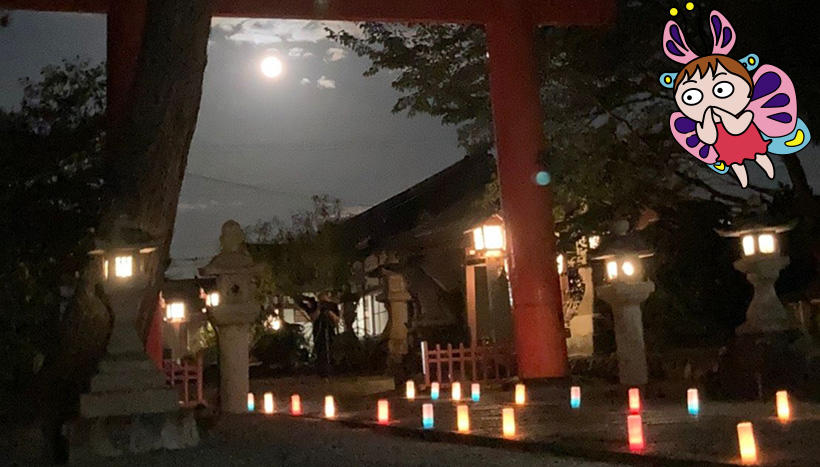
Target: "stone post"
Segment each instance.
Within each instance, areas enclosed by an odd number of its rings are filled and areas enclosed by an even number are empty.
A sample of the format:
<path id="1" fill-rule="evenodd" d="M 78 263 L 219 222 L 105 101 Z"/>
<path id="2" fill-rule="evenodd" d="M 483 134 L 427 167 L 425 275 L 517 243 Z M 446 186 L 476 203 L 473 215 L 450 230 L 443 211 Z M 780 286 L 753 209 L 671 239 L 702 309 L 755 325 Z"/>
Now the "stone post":
<path id="1" fill-rule="evenodd" d="M 250 325 L 259 315 L 259 305 L 255 298 L 256 286 L 254 279 L 260 272 L 261 267 L 255 264 L 246 247 L 244 234 L 237 222 L 230 220 L 223 225 L 220 240 L 221 252 L 213 258 L 209 264 L 199 270 L 202 276 L 215 276 L 217 290 L 221 296 L 219 305 L 210 309 L 209 317 L 217 332 L 219 342 L 220 388 L 220 398 L 223 411 L 229 413 L 243 413 L 247 411 L 247 394 L 249 390 L 249 333 Z"/>
<path id="2" fill-rule="evenodd" d="M 412 298 L 407 289 L 407 285 L 402 274 L 385 270 L 386 293 L 385 298 L 388 303 L 390 328 L 388 330 L 388 367 L 400 382 L 403 375 L 403 365 L 404 357 L 408 352 L 408 344 L 407 340 L 408 330 L 407 325 L 409 317 L 408 310 L 408 303 Z"/>
<path id="3" fill-rule="evenodd" d="M 612 306 L 619 372 L 620 383 L 629 386 L 639 386 L 648 383 L 648 373 L 640 305 L 655 290 L 655 284 L 650 280 L 640 282 L 615 282 L 599 287 L 597 291 L 600 298 Z"/>
<path id="4" fill-rule="evenodd" d="M 777 296 L 774 288 L 774 284 L 783 268 L 789 264 L 789 258 L 781 255 L 750 255 L 737 260 L 733 263 L 735 268 L 746 275 L 747 280 L 754 286 L 754 294 L 746 313 L 746 321 L 736 329 L 738 334 L 754 334 L 787 331 L 794 327 L 789 315 Z"/>
<path id="5" fill-rule="evenodd" d="M 591 357 L 594 353 L 594 339 L 595 321 L 596 315 L 594 311 L 594 287 L 592 277 L 592 267 L 585 266 L 578 269 L 578 272 L 585 286 L 583 298 L 574 317 L 569 321 L 570 335 L 567 341 L 568 352 L 571 357 Z"/>

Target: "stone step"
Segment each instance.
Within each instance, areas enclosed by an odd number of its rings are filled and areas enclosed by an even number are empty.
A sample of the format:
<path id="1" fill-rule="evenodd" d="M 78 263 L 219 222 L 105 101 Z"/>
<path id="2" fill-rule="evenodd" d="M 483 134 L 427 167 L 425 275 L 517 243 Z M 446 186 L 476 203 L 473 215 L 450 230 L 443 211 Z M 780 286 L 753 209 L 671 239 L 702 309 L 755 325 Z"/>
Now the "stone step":
<path id="1" fill-rule="evenodd" d="M 91 393 L 101 392 L 145 389 L 166 388 L 166 377 L 156 368 L 148 370 L 117 371 L 109 372 L 102 372 L 94 376 L 91 381 Z"/>
<path id="2" fill-rule="evenodd" d="M 115 356 L 108 355 L 99 362 L 98 368 L 100 373 L 108 373 L 112 374 L 119 373 L 126 373 L 144 371 L 159 371 L 153 361 L 144 354 L 129 353 Z"/>
<path id="3" fill-rule="evenodd" d="M 121 391 L 98 392 L 81 395 L 81 403 L 80 412 L 83 417 L 88 418 L 153 413 L 161 413 L 179 410 L 178 394 L 175 389 L 167 388 L 150 389 Z"/>

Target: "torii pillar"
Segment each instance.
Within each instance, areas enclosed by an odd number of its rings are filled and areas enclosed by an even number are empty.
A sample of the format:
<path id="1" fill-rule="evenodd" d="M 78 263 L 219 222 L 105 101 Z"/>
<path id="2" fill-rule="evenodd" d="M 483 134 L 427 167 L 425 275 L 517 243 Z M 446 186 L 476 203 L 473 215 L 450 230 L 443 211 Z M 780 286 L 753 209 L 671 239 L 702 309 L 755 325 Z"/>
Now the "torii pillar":
<path id="1" fill-rule="evenodd" d="M 502 202 L 508 238 L 515 338 L 519 376 L 526 380 L 562 378 L 568 374 L 567 355 L 559 283 L 555 263 L 555 242 L 550 188 L 535 185 L 534 177 L 542 168 L 538 161 L 544 147 L 535 44 L 537 26 L 545 24 L 559 26 L 604 24 L 614 17 L 614 0 L 449 0 L 441 2 L 426 0 L 217 0 L 215 14 L 222 16 L 354 21 L 479 23 L 486 26 L 489 55 L 490 81 Z M 108 92 L 110 121 L 115 122 L 127 104 L 141 46 L 146 0 L 0 0 L 0 7 L 40 10 L 108 13 Z"/>

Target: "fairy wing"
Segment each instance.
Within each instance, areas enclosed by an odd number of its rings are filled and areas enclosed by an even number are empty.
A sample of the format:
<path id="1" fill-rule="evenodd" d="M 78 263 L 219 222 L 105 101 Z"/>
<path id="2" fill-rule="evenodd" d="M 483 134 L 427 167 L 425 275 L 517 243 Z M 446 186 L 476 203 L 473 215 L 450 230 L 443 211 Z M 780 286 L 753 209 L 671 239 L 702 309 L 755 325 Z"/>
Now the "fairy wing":
<path id="1" fill-rule="evenodd" d="M 750 103 L 747 107 L 754 115 L 753 121 L 760 131 L 770 139 L 788 135 L 795 130 L 797 118 L 796 113 L 796 98 L 794 86 L 790 78 L 779 68 L 767 64 L 760 67 L 753 76 L 753 82 L 754 86 Z"/>
<path id="2" fill-rule="evenodd" d="M 670 118 L 670 128 L 674 138 L 685 150 L 702 162 L 706 163 L 714 170 L 719 173 L 725 173 L 729 169 L 721 162 L 717 162 L 718 154 L 712 145 L 708 145 L 699 139 L 696 132 L 696 122 L 683 114 L 682 112 L 674 112 Z"/>
<path id="3" fill-rule="evenodd" d="M 794 130 L 786 136 L 770 138 L 764 134 L 764 138 L 771 140 L 768 147 L 768 152 L 775 154 L 786 155 L 795 153 L 807 146 L 811 138 L 808 127 L 802 119 L 798 118 Z"/>

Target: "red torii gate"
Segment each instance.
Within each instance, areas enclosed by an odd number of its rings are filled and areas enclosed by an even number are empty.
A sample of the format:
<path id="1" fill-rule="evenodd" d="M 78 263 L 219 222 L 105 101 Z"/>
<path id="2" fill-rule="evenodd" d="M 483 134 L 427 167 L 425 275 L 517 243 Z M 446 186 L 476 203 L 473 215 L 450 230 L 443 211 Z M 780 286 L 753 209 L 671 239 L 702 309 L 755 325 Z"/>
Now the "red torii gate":
<path id="1" fill-rule="evenodd" d="M 214 15 L 219 16 L 328 20 L 401 22 L 473 23 L 486 25 L 491 94 L 502 201 L 508 237 L 516 351 L 520 378 L 527 380 L 565 377 L 568 372 L 562 308 L 555 258 L 555 244 L 551 189 L 534 184 L 534 175 L 541 170 L 539 155 L 544 147 L 537 67 L 534 51 L 536 26 L 541 25 L 601 25 L 614 17 L 614 0 L 218 0 Z M 147 0 L 0 0 L 0 6 L 10 9 L 96 13 L 107 14 L 108 113 L 112 126 L 125 114 L 141 47 Z"/>

